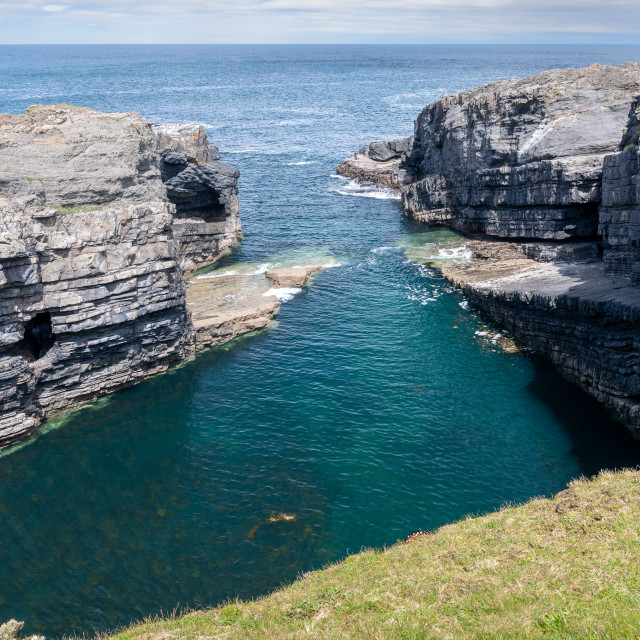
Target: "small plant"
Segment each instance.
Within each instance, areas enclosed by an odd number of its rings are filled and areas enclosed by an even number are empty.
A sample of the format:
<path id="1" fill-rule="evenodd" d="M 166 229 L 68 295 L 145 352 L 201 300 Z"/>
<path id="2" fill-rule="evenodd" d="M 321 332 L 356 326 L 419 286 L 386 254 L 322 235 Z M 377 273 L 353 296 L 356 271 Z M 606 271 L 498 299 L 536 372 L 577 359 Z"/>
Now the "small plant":
<path id="1" fill-rule="evenodd" d="M 406 543 L 412 542 L 414 540 L 420 537 L 424 537 L 428 536 L 428 532 L 419 531 L 409 535 L 406 540 Z"/>
<path id="2" fill-rule="evenodd" d="M 70 207 L 61 207 L 59 206 L 55 208 L 63 215 L 73 214 L 80 213 L 89 212 L 98 210 L 104 207 L 104 205 L 77 205 Z"/>
<path id="3" fill-rule="evenodd" d="M 237 622 L 242 615 L 242 610 L 237 606 L 233 605 L 229 605 L 220 610 L 220 620 L 221 624 L 225 626 L 229 626 Z"/>

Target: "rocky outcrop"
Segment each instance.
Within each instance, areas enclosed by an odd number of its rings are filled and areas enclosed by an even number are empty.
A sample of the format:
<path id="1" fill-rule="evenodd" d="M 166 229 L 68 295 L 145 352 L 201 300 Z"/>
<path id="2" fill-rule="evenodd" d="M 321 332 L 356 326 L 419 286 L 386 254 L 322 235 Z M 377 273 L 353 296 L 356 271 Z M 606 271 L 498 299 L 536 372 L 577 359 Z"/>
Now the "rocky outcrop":
<path id="1" fill-rule="evenodd" d="M 281 267 L 269 269 L 265 275 L 272 282 L 275 287 L 288 288 L 298 288 L 303 286 L 308 283 L 312 275 L 323 269 L 323 265 L 312 265 L 303 267 Z"/>
<path id="2" fill-rule="evenodd" d="M 157 125 L 152 127 L 157 137 L 157 148 L 160 153 L 160 170 L 168 199 L 175 205 L 174 222 L 174 235 L 178 243 L 178 252 L 182 268 L 186 272 L 193 271 L 212 262 L 212 257 L 218 257 L 227 251 L 241 235 L 238 200 L 238 185 L 239 171 L 233 166 L 219 162 L 219 153 L 217 148 L 209 144 L 204 127 L 195 123 L 183 125 Z"/>
<path id="3" fill-rule="evenodd" d="M 398 179 L 405 214 L 428 224 L 442 224 L 485 239 L 466 243 L 474 254 L 470 261 L 443 267 L 444 273 L 472 299 L 532 348 L 543 354 L 619 415 L 638 434 L 640 427 L 640 296 L 640 211 L 638 171 L 640 64 L 630 63 L 616 67 L 595 65 L 582 69 L 553 70 L 520 80 L 509 80 L 448 96 L 426 107 L 416 120 L 412 148 L 390 159 L 382 152 L 379 162 L 365 149 L 369 172 L 364 179 L 371 181 L 378 165 L 382 182 L 391 174 L 407 176 L 404 184 Z M 345 162 L 354 165 L 357 155 Z M 505 243 L 494 238 L 518 240 Z"/>
<path id="4" fill-rule="evenodd" d="M 275 295 L 270 295 L 268 282 L 263 274 L 231 274 L 225 275 L 213 274 L 214 277 L 203 276 L 188 281 L 187 300 L 196 333 L 196 348 L 199 349 L 227 342 L 241 335 L 262 329 L 269 325 L 272 319 L 280 311 L 280 305 Z"/>
<path id="5" fill-rule="evenodd" d="M 0 640 L 18 640 L 20 633 L 24 627 L 24 622 L 19 622 L 14 619 L 0 625 Z M 44 636 L 33 635 L 26 638 L 25 640 L 45 640 Z"/>
<path id="6" fill-rule="evenodd" d="M 480 232 L 504 238 L 540 239 L 564 239 L 597 235 L 601 180 L 604 155 L 616 151 L 626 125 L 630 102 L 640 91 L 640 64 L 628 63 L 619 67 L 594 65 L 588 68 L 547 71 L 529 78 L 501 82 L 443 98 L 425 108 L 416 121 L 414 143 L 408 163 L 416 172 L 416 180 L 402 194 L 406 214 L 426 222 L 444 223 L 466 232 Z"/>
<path id="7" fill-rule="evenodd" d="M 370 183 L 389 188 L 398 188 L 404 184 L 409 184 L 413 177 L 413 172 L 406 164 L 407 154 L 412 147 L 413 138 L 405 138 L 386 142 L 373 142 L 362 148 L 352 156 L 341 163 L 337 168 L 337 173 L 366 183 Z"/>
<path id="8" fill-rule="evenodd" d="M 135 113 L 107 114 L 61 104 L 53 107 L 31 107 L 26 115 L 0 115 L 0 447 L 17 441 L 32 432 L 43 418 L 165 370 L 194 352 L 200 345 L 188 308 L 182 270 L 214 261 L 236 238 L 239 227 L 237 208 L 237 170 L 217 162 L 217 150 L 209 145 L 203 129 L 195 126 L 154 128 Z M 174 162 L 168 176 L 168 157 Z"/>

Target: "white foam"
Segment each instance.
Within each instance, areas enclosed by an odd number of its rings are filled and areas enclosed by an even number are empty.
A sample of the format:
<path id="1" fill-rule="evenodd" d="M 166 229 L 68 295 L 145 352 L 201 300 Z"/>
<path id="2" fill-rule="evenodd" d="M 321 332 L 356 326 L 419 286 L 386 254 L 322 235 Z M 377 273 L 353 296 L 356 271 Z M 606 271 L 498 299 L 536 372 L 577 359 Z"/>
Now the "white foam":
<path id="1" fill-rule="evenodd" d="M 450 247 L 440 248 L 437 254 L 424 257 L 427 260 L 450 260 L 454 259 L 459 260 L 470 260 L 472 256 L 472 251 L 465 246 L 467 245 L 463 245 L 456 247 Z"/>
<path id="2" fill-rule="evenodd" d="M 389 246 L 382 246 L 384 247 L 380 247 L 372 249 L 371 248 L 371 252 L 375 254 L 380 254 L 387 251 L 391 251 L 399 249 L 397 247 Z"/>
<path id="3" fill-rule="evenodd" d="M 266 273 L 266 271 L 270 269 L 272 265 L 269 263 L 262 263 L 253 273 L 253 275 L 260 275 Z"/>
<path id="4" fill-rule="evenodd" d="M 222 272 L 214 272 L 197 276 L 197 279 L 207 279 L 218 278 L 232 275 L 236 275 L 240 272 L 233 270 Z"/>
<path id="5" fill-rule="evenodd" d="M 400 194 L 397 190 L 365 184 L 359 183 L 352 179 L 345 187 L 336 191 L 339 195 L 365 197 L 380 199 L 400 200 L 401 198 Z"/>
<path id="6" fill-rule="evenodd" d="M 285 164 L 288 166 L 299 166 L 315 164 L 315 162 L 313 161 L 302 161 L 298 162 L 289 162 Z"/>
<path id="7" fill-rule="evenodd" d="M 289 288 L 283 287 L 279 288 L 273 287 L 263 294 L 263 296 L 276 296 L 279 302 L 285 302 L 290 300 L 298 293 L 303 290 L 300 288 Z"/>
<path id="8" fill-rule="evenodd" d="M 468 301 L 464 300 L 460 302 L 459 301 L 459 305 L 462 309 L 467 310 L 468 308 Z"/>
<path id="9" fill-rule="evenodd" d="M 330 177 L 336 179 L 344 180 L 347 181 L 351 179 L 347 177 L 342 175 L 336 174 L 330 174 Z"/>

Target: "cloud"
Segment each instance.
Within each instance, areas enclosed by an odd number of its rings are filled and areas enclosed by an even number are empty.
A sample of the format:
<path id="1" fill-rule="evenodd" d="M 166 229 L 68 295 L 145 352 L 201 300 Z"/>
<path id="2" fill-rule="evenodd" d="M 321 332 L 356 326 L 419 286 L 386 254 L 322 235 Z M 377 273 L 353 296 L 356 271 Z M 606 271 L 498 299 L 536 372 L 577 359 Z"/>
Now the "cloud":
<path id="1" fill-rule="evenodd" d="M 68 42 L 97 42 L 84 31 L 92 22 L 101 24 L 100 38 L 112 43 L 301 43 L 374 42 L 475 43 L 572 41 L 573 33 L 583 41 L 620 42 L 619 34 L 624 33 L 627 42 L 640 42 L 640 0 L 519 0 L 232 0 L 142 0 L 84 0 L 74 3 L 41 5 L 42 0 L 0 0 L 0 41 L 7 43 Z M 54 28 L 42 12 L 58 13 Z"/>

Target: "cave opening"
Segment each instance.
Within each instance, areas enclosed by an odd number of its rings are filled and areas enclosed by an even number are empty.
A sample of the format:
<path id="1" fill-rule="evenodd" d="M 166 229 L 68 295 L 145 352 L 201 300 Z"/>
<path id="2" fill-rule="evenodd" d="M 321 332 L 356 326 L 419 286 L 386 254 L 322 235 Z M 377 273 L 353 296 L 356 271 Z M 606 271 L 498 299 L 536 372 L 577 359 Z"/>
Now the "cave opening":
<path id="1" fill-rule="evenodd" d="M 51 316 L 49 312 L 41 312 L 31 319 L 25 324 L 24 333 L 23 344 L 37 361 L 48 352 L 55 342 L 55 335 L 53 331 Z"/>

